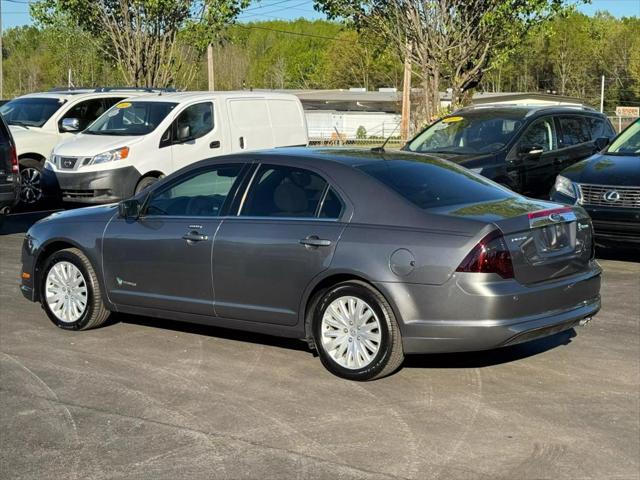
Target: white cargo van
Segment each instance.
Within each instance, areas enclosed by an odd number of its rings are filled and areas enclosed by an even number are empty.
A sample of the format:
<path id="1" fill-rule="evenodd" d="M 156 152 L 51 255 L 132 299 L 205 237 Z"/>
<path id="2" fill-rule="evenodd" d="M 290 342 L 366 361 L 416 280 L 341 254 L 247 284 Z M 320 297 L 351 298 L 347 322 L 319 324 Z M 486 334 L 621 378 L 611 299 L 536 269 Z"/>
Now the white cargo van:
<path id="1" fill-rule="evenodd" d="M 224 154 L 279 147 L 308 145 L 307 132 L 303 108 L 297 97 L 288 94 L 241 92 L 183 92 L 126 100 L 115 105 L 81 133 L 55 147 L 51 158 L 46 162 L 43 178 L 43 188 L 49 192 L 60 192 L 63 201 L 86 203 L 108 203 L 129 197 L 147 187 L 160 178 L 196 161 Z"/>
<path id="2" fill-rule="evenodd" d="M 60 141 L 70 138 L 88 126 L 113 105 L 130 97 L 158 93 L 159 89 L 133 88 L 98 88 L 96 89 L 74 89 L 70 90 L 54 89 L 48 92 L 28 94 L 14 99 L 0 107 L 0 112 L 9 126 L 16 144 L 21 180 L 21 192 L 20 199 L 23 204 L 37 204 L 42 198 L 41 175 L 45 160 L 49 158 L 53 149 Z"/>

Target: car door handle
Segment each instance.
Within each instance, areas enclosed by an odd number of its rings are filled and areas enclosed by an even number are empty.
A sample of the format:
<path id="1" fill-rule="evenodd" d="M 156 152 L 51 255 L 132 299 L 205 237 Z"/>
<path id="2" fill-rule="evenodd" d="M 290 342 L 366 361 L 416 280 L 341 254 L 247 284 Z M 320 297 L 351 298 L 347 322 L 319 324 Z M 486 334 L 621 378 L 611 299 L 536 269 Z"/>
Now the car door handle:
<path id="1" fill-rule="evenodd" d="M 310 236 L 303 239 L 298 242 L 306 247 L 325 247 L 330 246 L 332 242 L 326 239 L 321 239 L 316 236 Z"/>
<path id="2" fill-rule="evenodd" d="M 215 149 L 220 148 L 221 144 L 220 141 L 212 141 L 209 145 L 209 146 L 211 149 Z"/>
<path id="3" fill-rule="evenodd" d="M 208 240 L 208 236 L 203 234 L 201 234 L 196 231 L 192 231 L 182 236 L 182 240 L 183 239 L 190 243 L 193 242 L 197 242 L 204 241 Z"/>

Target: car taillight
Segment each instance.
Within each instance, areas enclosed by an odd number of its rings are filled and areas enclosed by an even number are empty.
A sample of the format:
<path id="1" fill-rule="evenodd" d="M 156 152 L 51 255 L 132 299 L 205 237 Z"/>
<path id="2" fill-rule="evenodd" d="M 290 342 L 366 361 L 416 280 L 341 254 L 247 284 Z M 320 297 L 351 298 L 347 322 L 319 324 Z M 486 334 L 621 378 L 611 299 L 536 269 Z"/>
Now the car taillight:
<path id="1" fill-rule="evenodd" d="M 496 230 L 485 236 L 471 251 L 462 262 L 456 271 L 461 272 L 495 273 L 506 279 L 510 278 L 514 278 L 512 259 L 504 238 L 500 231 Z"/>
<path id="2" fill-rule="evenodd" d="M 19 173 L 19 167 L 16 148 L 15 145 L 12 145 L 10 150 L 11 164 L 11 169 L 12 173 L 17 174 Z"/>

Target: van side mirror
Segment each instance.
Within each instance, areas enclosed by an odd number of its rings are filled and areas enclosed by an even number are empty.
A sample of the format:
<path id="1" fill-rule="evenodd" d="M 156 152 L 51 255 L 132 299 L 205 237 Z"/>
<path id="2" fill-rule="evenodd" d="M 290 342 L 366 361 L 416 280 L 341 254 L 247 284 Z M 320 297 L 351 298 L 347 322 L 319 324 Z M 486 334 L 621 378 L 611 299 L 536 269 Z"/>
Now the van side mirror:
<path id="1" fill-rule="evenodd" d="M 68 132 L 78 132 L 80 129 L 80 119 L 76 118 L 64 118 L 62 121 L 61 127 L 63 131 Z"/>
<path id="2" fill-rule="evenodd" d="M 183 126 L 178 126 L 177 133 L 177 139 L 179 143 L 184 142 L 189 140 L 190 138 L 190 126 L 188 125 L 181 125 Z"/>
<path id="3" fill-rule="evenodd" d="M 518 153 L 521 155 L 533 158 L 538 157 L 545 151 L 542 146 L 534 144 L 521 144 L 518 148 Z"/>
<path id="4" fill-rule="evenodd" d="M 119 217 L 127 219 L 136 219 L 140 217 L 142 205 L 140 201 L 134 198 L 120 201 L 118 205 Z"/>
<path id="5" fill-rule="evenodd" d="M 610 142 L 610 139 L 606 137 L 599 137 L 595 139 L 594 144 L 595 147 L 597 151 L 601 151 L 602 150 L 608 146 Z"/>

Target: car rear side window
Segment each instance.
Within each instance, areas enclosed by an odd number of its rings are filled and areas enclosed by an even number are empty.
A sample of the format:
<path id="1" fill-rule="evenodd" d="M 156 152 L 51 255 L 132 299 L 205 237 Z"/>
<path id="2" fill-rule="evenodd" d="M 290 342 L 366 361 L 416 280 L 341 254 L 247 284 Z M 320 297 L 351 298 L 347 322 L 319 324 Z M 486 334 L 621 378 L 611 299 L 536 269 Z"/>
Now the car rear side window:
<path id="1" fill-rule="evenodd" d="M 422 161 L 390 160 L 365 164 L 357 167 L 362 171 L 372 176 L 393 190 L 412 203 L 423 209 L 436 208 L 450 205 L 476 203 L 507 198 L 515 195 L 485 179 L 462 168 L 441 160 L 426 159 Z"/>
<path id="2" fill-rule="evenodd" d="M 318 209 L 326 191 L 327 183 L 321 176 L 308 170 L 291 167 L 262 165 L 259 170 L 248 192 L 240 213 L 241 216 L 267 217 L 287 217 L 312 218 L 318 216 Z M 327 205 L 327 214 L 334 213 L 329 211 L 331 205 Z"/>
<path id="3" fill-rule="evenodd" d="M 319 217 L 329 219 L 337 219 L 341 216 L 344 206 L 343 202 L 335 191 L 330 187 L 327 192 L 320 208 L 320 212 Z"/>
<path id="4" fill-rule="evenodd" d="M 566 147 L 588 142 L 591 140 L 591 133 L 588 118 L 577 116 L 559 116 L 560 127 L 562 134 L 560 139 L 563 147 Z"/>

